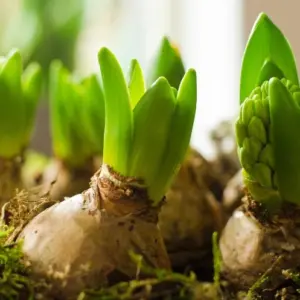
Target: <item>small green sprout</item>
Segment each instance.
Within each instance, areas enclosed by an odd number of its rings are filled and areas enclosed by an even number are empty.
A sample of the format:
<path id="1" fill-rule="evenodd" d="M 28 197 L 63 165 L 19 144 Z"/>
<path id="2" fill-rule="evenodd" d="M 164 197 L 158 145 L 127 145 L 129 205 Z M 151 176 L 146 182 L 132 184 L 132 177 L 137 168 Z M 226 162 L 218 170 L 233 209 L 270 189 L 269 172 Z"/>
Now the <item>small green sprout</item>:
<path id="1" fill-rule="evenodd" d="M 160 77 L 165 77 L 168 81 L 171 86 L 178 89 L 181 81 L 185 73 L 185 70 L 180 53 L 176 46 L 172 44 L 168 38 L 164 37 L 161 42 L 160 46 L 151 64 L 151 68 L 147 78 L 147 83 L 149 87 L 154 82 Z"/>
<path id="2" fill-rule="evenodd" d="M 278 209 L 284 201 L 300 205 L 300 187 L 299 183 L 300 173 L 300 141 L 295 133 L 300 127 L 300 91 L 295 60 L 288 42 L 281 32 L 265 14 L 261 14 L 258 19 L 251 34 L 245 51 L 241 76 L 241 103 L 240 114 L 236 124 L 236 136 L 240 161 L 243 168 L 244 181 L 254 199 L 265 204 L 269 210 Z"/>
<path id="3" fill-rule="evenodd" d="M 34 122 L 36 110 L 42 86 L 42 81 L 41 70 L 38 64 L 34 63 L 30 64 L 22 73 L 22 60 L 20 52 L 17 50 L 13 50 L 5 57 L 0 57 L 0 157 L 9 158 L 20 154 L 28 144 L 30 140 Z"/>
<path id="4" fill-rule="evenodd" d="M 195 113 L 197 96 L 196 89 L 196 72 L 192 69 L 188 70 L 180 84 L 178 92 L 170 85 L 166 78 L 160 77 L 145 91 L 143 75 L 137 62 L 133 61 L 131 71 L 131 79 L 128 89 L 122 70 L 115 56 L 106 48 L 102 48 L 99 53 L 99 59 L 105 98 L 105 107 L 106 111 L 105 122 L 104 144 L 103 161 L 115 170 L 125 176 L 135 177 L 143 179 L 150 198 L 154 203 L 158 203 L 162 198 L 186 153 L 189 144 Z"/>
<path id="5" fill-rule="evenodd" d="M 103 144 L 104 120 L 104 101 L 103 94 L 98 79 L 96 75 L 92 75 L 80 81 L 76 81 L 67 69 L 63 67 L 62 63 L 56 61 L 51 64 L 50 78 L 51 82 L 50 87 L 51 101 L 50 105 L 51 111 L 51 124 L 53 144 L 53 149 L 55 156 L 73 167 L 78 167 L 84 165 L 89 158 L 95 155 L 102 154 Z"/>
<path id="6" fill-rule="evenodd" d="M 266 72 L 267 68 L 266 64 L 271 61 L 273 66 L 278 66 L 275 73 L 271 72 L 272 76 L 278 75 L 278 71 L 286 78 L 293 82 L 294 84 L 298 84 L 298 75 L 295 60 L 289 43 L 278 27 L 277 28 L 265 13 L 261 13 L 258 17 L 254 25 L 246 46 L 243 59 L 241 71 L 240 90 L 240 102 L 242 103 L 249 95 L 254 88 L 262 83 L 260 76 L 262 69 Z"/>
<path id="7" fill-rule="evenodd" d="M 131 62 L 129 74 L 128 86 L 130 97 L 132 110 L 136 105 L 137 103 L 145 92 L 146 90 L 143 72 L 139 63 L 135 58 Z"/>

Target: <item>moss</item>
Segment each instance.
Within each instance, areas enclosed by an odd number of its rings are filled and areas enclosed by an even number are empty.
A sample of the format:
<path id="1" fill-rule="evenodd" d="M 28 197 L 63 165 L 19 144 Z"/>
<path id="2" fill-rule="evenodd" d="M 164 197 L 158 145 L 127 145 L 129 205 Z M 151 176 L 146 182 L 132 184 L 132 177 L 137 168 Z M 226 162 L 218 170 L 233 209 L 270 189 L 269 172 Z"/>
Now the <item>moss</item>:
<path id="1" fill-rule="evenodd" d="M 218 243 L 218 232 L 214 232 L 212 238 L 213 255 L 214 273 L 214 283 L 218 289 L 219 285 L 220 287 L 220 279 L 221 265 L 222 257 L 221 259 L 221 254 Z"/>
<path id="2" fill-rule="evenodd" d="M 26 264 L 22 255 L 21 247 L 21 243 L 16 243 L 6 244 L 6 241 L 12 231 L 12 229 L 6 226 L 1 225 L 0 230 L 0 299 L 6 300 L 19 299 L 26 296 L 27 300 L 34 299 L 34 293 L 33 282 L 27 277 L 28 267 Z"/>
<path id="3" fill-rule="evenodd" d="M 258 294 L 257 290 L 261 290 L 260 289 L 264 282 L 265 282 L 269 279 L 268 278 L 265 273 L 253 284 L 253 285 L 248 291 L 247 295 L 247 299 L 261 299 L 260 295 Z"/>
<path id="4" fill-rule="evenodd" d="M 137 279 L 126 282 L 121 282 L 110 287 L 103 288 L 97 291 L 93 290 L 86 290 L 80 294 L 77 300 L 94 300 L 98 299 L 113 300 L 118 299 L 122 300 L 133 299 L 165 299 L 163 300 L 172 299 L 185 300 L 194 299 L 194 290 L 198 283 L 197 282 L 196 277 L 193 272 L 189 276 L 176 273 L 170 271 L 151 268 L 143 264 L 142 256 L 131 253 L 131 257 L 137 263 Z M 139 276 L 140 272 L 149 276 L 147 279 L 140 279 Z"/>
<path id="5" fill-rule="evenodd" d="M 24 226 L 37 214 L 46 208 L 52 203 L 47 195 L 47 193 L 42 195 L 41 194 L 39 189 L 33 189 L 29 191 L 21 190 L 7 204 L 2 207 L 0 225 L 0 300 L 29 299 L 36 299 L 34 295 L 38 295 L 38 291 L 47 289 L 47 284 L 41 281 L 32 280 L 29 276 L 30 270 L 30 266 L 23 255 L 21 241 L 15 242 L 17 236 Z"/>

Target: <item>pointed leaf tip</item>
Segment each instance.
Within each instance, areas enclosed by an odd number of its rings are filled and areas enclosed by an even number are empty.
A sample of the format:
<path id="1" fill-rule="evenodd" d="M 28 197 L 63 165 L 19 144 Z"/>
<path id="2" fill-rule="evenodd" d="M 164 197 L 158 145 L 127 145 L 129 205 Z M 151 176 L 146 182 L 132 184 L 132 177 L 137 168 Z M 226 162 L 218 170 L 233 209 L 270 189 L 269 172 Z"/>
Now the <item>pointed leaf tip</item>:
<path id="1" fill-rule="evenodd" d="M 162 47 L 164 47 L 164 46 L 169 48 L 172 49 L 172 46 L 170 40 L 168 36 L 163 36 L 161 43 Z"/>
<path id="2" fill-rule="evenodd" d="M 261 12 L 261 14 L 260 12 L 257 19 L 257 23 L 263 22 L 267 22 L 271 21 L 267 14 L 265 12 Z"/>
<path id="3" fill-rule="evenodd" d="M 278 77 L 276 78 L 280 79 L 284 78 L 284 75 L 280 68 L 269 58 L 267 58 L 264 63 L 262 67 L 260 72 L 258 82 L 257 80 L 257 85 L 262 85 L 264 81 L 267 81 L 273 77 Z"/>
<path id="4" fill-rule="evenodd" d="M 20 79 L 22 71 L 22 59 L 20 51 L 17 49 L 12 49 L 4 59 L 1 70 L 0 71 L 0 77 L 5 78 L 10 81 L 10 80 L 17 81 Z"/>
<path id="5" fill-rule="evenodd" d="M 106 47 L 103 47 L 99 50 L 98 55 L 98 60 L 101 66 L 101 62 L 102 63 L 108 59 L 113 59 L 117 60 L 114 54 Z"/>
<path id="6" fill-rule="evenodd" d="M 141 67 L 139 63 L 135 58 L 131 62 L 130 66 L 128 84 L 129 93 L 130 93 L 131 106 L 133 109 L 145 92 L 145 82 L 143 72 Z"/>
<path id="7" fill-rule="evenodd" d="M 171 90 L 171 86 L 168 81 L 165 77 L 159 77 L 152 85 L 151 87 L 155 86 L 163 92 L 170 93 Z"/>
<path id="8" fill-rule="evenodd" d="M 259 83 L 261 70 L 266 59 L 270 59 L 284 75 L 285 78 L 293 82 L 294 84 L 298 84 L 298 76 L 295 59 L 289 42 L 280 30 L 265 13 L 261 13 L 258 17 L 251 32 L 246 46 L 243 58 L 241 71 L 240 92 L 240 103 L 242 103 L 251 92 Z"/>
<path id="9" fill-rule="evenodd" d="M 191 97 L 197 97 L 197 75 L 195 70 L 193 69 L 189 69 L 184 76 L 180 84 L 178 92 L 178 95 L 180 95 L 183 93 L 189 93 Z M 182 97 L 178 96 L 179 99 Z"/>
<path id="10" fill-rule="evenodd" d="M 177 89 L 183 76 L 184 76 L 185 70 L 181 57 L 180 53 L 177 47 L 171 43 L 168 37 L 164 36 L 161 41 L 160 45 L 154 57 L 148 74 L 147 75 L 147 85 L 150 86 L 159 76 L 163 76 L 167 78 L 171 86 L 175 87 Z"/>
<path id="11" fill-rule="evenodd" d="M 9 59 L 13 57 L 21 57 L 21 53 L 19 49 L 18 48 L 14 48 L 10 50 L 7 56 L 8 60 Z"/>
<path id="12" fill-rule="evenodd" d="M 156 175 L 156 181 L 151 190 L 153 199 L 156 201 L 160 200 L 161 196 L 165 193 L 177 171 L 179 166 L 186 154 L 189 144 L 195 116 L 197 96 L 197 82 L 196 71 L 193 69 L 189 69 L 182 80 L 178 91 L 175 109 L 173 114 L 170 128 L 165 147 L 164 152 L 158 173 Z"/>
<path id="13" fill-rule="evenodd" d="M 112 167 L 116 171 L 126 176 L 128 171 L 128 163 L 130 147 L 132 139 L 132 121 L 132 113 L 130 103 L 130 98 L 128 89 L 122 69 L 116 57 L 108 48 L 105 47 L 99 50 L 98 57 L 102 79 L 102 83 L 105 99 L 105 125 L 104 142 L 103 161 Z"/>

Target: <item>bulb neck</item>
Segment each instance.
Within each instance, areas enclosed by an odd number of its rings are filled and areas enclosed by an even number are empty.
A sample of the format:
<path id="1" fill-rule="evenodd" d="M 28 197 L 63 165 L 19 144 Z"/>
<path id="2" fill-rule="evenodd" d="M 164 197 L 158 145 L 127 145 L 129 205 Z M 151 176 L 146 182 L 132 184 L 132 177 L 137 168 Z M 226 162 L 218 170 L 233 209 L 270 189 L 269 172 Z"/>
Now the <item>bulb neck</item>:
<path id="1" fill-rule="evenodd" d="M 101 169 L 96 173 L 92 179 L 91 187 L 93 195 L 89 198 L 97 199 L 96 204 L 98 209 L 103 210 L 104 209 L 108 214 L 116 216 L 122 216 L 130 214 L 137 215 L 150 222 L 158 223 L 158 215 L 161 206 L 153 206 L 153 203 L 148 196 L 147 188 L 146 187 L 142 180 L 132 177 L 123 176 L 116 172 L 109 166 L 105 164 L 102 164 Z"/>

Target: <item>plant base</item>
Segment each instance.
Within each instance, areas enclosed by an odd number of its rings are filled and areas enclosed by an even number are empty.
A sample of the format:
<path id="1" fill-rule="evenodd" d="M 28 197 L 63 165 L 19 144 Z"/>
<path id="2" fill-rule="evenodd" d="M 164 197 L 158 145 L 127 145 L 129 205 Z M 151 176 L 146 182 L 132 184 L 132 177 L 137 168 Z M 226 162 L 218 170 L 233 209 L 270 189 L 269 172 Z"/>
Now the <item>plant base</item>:
<path id="1" fill-rule="evenodd" d="M 170 269 L 170 264 L 160 232 L 157 225 L 157 209 L 150 208 L 143 197 L 144 191 L 137 191 L 133 187 L 129 193 L 130 186 L 123 180 L 123 186 L 117 185 L 111 179 L 112 176 L 117 181 L 121 178 L 109 171 L 111 175 L 107 177 L 107 169 L 104 165 L 101 173 L 95 175 L 91 188 L 81 194 L 68 198 L 37 215 L 24 229 L 19 237 L 23 241 L 23 249 L 24 253 L 31 263 L 32 273 L 37 278 L 45 278 L 51 286 L 49 290 L 50 295 L 56 299 L 66 299 L 77 294 L 86 288 L 99 288 L 101 285 L 130 278 L 135 278 L 138 271 L 136 264 L 130 259 L 129 251 L 140 254 L 148 265 L 155 268 Z"/>
<path id="2" fill-rule="evenodd" d="M 222 273 L 225 279 L 229 281 L 233 290 L 247 290 L 254 287 L 262 297 L 266 291 L 272 291 L 271 298 L 266 297 L 262 299 L 274 299 L 277 290 L 283 285 L 287 278 L 284 274 L 284 270 L 296 270 L 300 265 L 300 226 L 299 219 L 300 213 L 299 209 L 290 206 L 285 208 L 280 215 L 272 216 L 268 217 L 260 206 L 248 196 L 245 200 L 245 204 L 236 210 L 228 222 L 222 234 L 220 241 L 220 248 L 223 262 L 223 268 Z"/>

